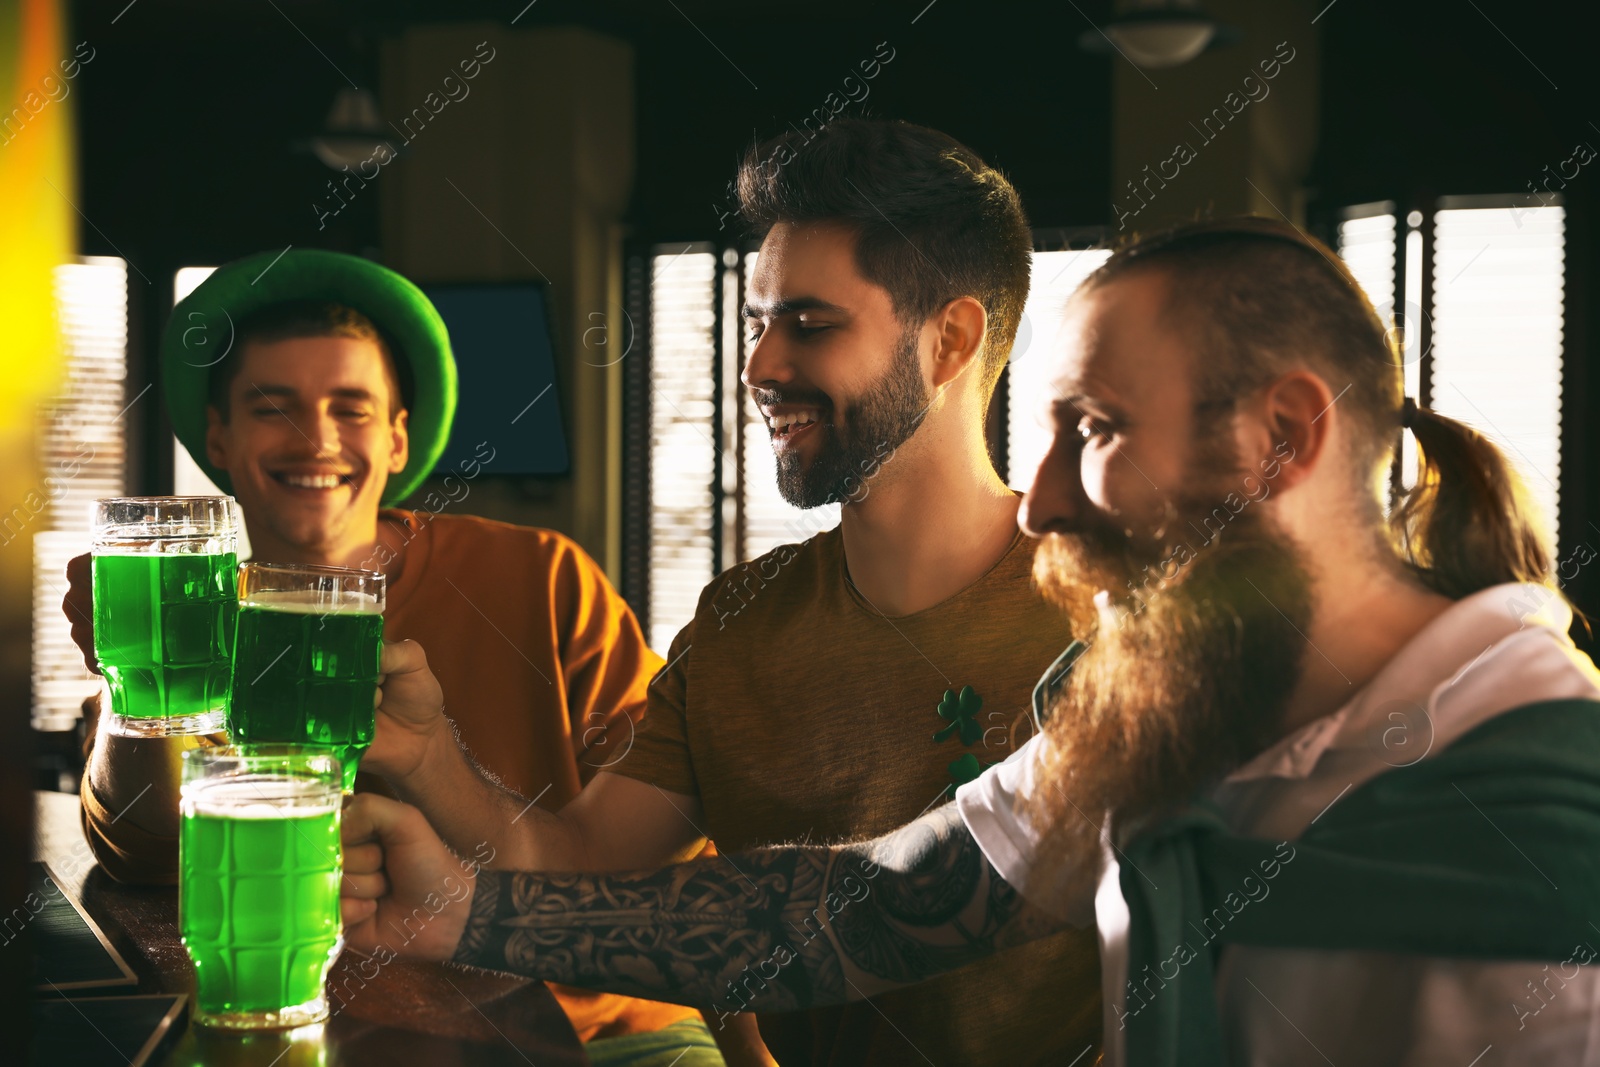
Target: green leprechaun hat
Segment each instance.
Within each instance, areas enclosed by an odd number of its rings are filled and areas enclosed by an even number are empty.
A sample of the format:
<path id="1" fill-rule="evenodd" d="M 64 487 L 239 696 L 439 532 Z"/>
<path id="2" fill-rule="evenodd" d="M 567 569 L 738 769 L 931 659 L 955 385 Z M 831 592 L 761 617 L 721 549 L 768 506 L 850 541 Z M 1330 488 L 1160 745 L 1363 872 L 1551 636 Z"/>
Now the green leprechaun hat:
<path id="1" fill-rule="evenodd" d="M 410 456 L 404 469 L 389 479 L 381 502 L 387 507 L 405 498 L 426 479 L 446 446 L 457 402 L 457 372 L 445 323 L 423 292 L 402 275 L 363 258 L 329 251 L 292 250 L 256 254 L 219 267 L 176 306 L 164 332 L 160 354 L 167 404 L 174 432 L 199 466 L 224 492 L 233 492 L 229 476 L 208 461 L 205 447 L 210 371 L 232 348 L 238 323 L 253 312 L 283 302 L 313 300 L 343 304 L 369 317 L 390 342 L 395 360 L 404 362 L 412 384 L 408 421 Z"/>

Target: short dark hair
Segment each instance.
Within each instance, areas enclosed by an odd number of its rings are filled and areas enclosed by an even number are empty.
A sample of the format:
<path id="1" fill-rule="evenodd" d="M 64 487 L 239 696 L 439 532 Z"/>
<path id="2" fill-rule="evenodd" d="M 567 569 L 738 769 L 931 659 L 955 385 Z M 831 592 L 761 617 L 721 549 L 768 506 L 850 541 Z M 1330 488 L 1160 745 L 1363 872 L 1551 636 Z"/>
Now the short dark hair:
<path id="1" fill-rule="evenodd" d="M 1009 357 L 1029 290 L 1032 236 L 1019 196 L 1007 179 L 969 148 L 942 132 L 896 120 L 838 118 L 816 131 L 791 130 L 751 149 L 740 165 L 737 181 L 741 215 L 760 239 L 778 222 L 837 222 L 856 233 L 855 261 L 862 276 L 890 292 L 898 319 L 907 326 L 918 326 L 952 299 L 972 295 L 984 305 L 989 322 L 983 369 L 985 393 L 992 392 Z"/>
<path id="2" fill-rule="evenodd" d="M 411 405 L 412 390 L 408 364 L 394 356 L 395 346 L 368 316 L 353 308 L 333 301 L 297 300 L 276 303 L 249 313 L 236 324 L 233 347 L 210 370 L 208 381 L 208 398 L 225 423 L 230 418 L 230 388 L 239 371 L 242 350 L 251 342 L 268 343 L 298 338 L 342 337 L 373 341 L 379 349 L 391 395 L 389 416 L 391 421 Z"/>

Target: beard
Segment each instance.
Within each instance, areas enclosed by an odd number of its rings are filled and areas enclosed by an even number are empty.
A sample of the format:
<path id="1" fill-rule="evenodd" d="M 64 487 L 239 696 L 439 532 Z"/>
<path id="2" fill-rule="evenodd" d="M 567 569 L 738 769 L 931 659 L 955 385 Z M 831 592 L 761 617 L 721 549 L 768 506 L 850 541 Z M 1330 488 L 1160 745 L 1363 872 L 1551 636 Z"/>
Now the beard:
<path id="1" fill-rule="evenodd" d="M 837 502 L 847 502 L 859 492 L 867 472 L 877 470 L 883 459 L 910 438 L 921 423 L 933 399 L 923 379 L 917 349 L 919 330 L 907 329 L 899 338 L 890 368 L 858 400 L 845 406 L 845 419 L 835 418 L 832 402 L 820 393 L 804 395 L 766 390 L 751 390 L 758 404 L 809 403 L 821 409 L 815 454 L 809 463 L 797 452 L 779 452 L 777 458 L 777 481 L 780 494 L 791 505 L 805 510 Z"/>
<path id="2" fill-rule="evenodd" d="M 1142 824 L 1178 808 L 1270 744 L 1279 734 L 1290 692 L 1300 673 L 1312 603 L 1311 578 L 1297 547 L 1248 504 L 1216 533 L 1203 522 L 1238 480 L 1229 457 L 1201 456 L 1187 484 L 1212 487 L 1174 504 L 1164 530 L 1193 536 L 1176 542 L 1165 534 L 1138 544 L 1120 531 L 1107 528 L 1047 536 L 1035 555 L 1035 579 L 1043 596 L 1066 611 L 1074 633 L 1090 643 L 1052 704 L 1036 791 L 1022 801 L 1042 831 L 1044 864 L 1072 895 L 1091 890 L 1099 875 L 1101 821 L 1110 814 L 1112 841 L 1120 846 Z"/>

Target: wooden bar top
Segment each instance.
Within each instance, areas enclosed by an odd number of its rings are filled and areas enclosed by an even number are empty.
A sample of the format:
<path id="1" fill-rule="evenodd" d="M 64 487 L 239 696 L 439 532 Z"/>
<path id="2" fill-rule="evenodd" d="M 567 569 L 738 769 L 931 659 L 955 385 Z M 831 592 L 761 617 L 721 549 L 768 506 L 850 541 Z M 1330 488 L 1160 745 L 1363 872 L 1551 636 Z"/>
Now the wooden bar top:
<path id="1" fill-rule="evenodd" d="M 162 1063 L 171 1067 L 198 1065 L 357 1067 L 414 1063 L 490 1065 L 537 1064 L 541 1067 L 576 1067 L 590 1062 L 564 1013 L 547 988 L 537 981 L 397 958 L 379 967 L 378 960 L 346 949 L 335 963 L 327 982 L 332 1015 L 327 1023 L 285 1032 L 225 1033 L 191 1025 Z M 66 891 L 78 899 L 139 977 L 138 993 L 194 994 L 194 972 L 178 933 L 177 888 L 124 885 L 113 880 L 95 863 L 82 833 L 77 796 L 43 791 L 36 793 L 36 856 L 50 865 Z"/>

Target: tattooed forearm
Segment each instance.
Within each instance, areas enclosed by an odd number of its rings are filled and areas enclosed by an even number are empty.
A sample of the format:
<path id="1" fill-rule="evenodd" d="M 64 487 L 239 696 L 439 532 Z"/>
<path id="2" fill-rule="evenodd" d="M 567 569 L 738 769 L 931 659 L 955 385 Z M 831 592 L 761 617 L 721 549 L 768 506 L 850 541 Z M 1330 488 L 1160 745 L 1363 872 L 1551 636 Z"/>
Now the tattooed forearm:
<path id="1" fill-rule="evenodd" d="M 793 1008 L 814 1000 L 810 976 L 828 972 L 824 962 L 814 957 L 805 965 L 793 959 L 797 949 L 779 950 L 800 940 L 787 926 L 797 902 L 820 899 L 829 856 L 824 849 L 803 849 L 697 861 L 650 873 L 598 875 L 480 872 L 469 923 L 455 959 L 570 984 L 706 1006 L 732 1000 L 736 1010 L 759 990 L 766 1008 Z"/>
<path id="2" fill-rule="evenodd" d="M 834 932 L 846 956 L 863 971 L 895 984 L 909 984 L 957 967 L 996 950 L 1000 931 L 1016 916 L 1020 901 L 1013 888 L 994 872 L 952 808 L 946 818 L 921 820 L 872 845 L 872 860 L 896 877 L 880 878 L 877 907 L 856 909 L 840 915 L 834 923 Z"/>
<path id="3" fill-rule="evenodd" d="M 786 1010 L 854 999 L 937 975 L 1005 947 L 1052 931 L 990 867 L 950 804 L 875 842 L 830 847 L 783 847 L 696 861 L 648 873 L 596 875 L 481 872 L 456 960 L 568 984 L 707 1007 L 726 1015 L 747 1009 Z"/>

